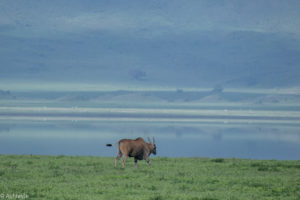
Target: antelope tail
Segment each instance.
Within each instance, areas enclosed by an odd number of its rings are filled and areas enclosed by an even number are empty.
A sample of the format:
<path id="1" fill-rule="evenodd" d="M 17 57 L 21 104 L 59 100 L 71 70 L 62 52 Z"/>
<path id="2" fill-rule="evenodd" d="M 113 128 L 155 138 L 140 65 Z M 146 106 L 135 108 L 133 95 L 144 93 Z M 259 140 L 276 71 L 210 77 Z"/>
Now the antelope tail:
<path id="1" fill-rule="evenodd" d="M 114 145 L 112 144 L 106 144 L 107 147 L 112 147 Z"/>

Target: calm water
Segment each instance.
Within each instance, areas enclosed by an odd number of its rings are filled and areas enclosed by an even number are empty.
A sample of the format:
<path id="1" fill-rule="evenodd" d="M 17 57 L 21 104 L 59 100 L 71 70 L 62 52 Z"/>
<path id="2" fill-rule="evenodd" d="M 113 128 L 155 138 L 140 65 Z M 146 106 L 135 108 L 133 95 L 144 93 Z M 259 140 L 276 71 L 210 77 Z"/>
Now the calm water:
<path id="1" fill-rule="evenodd" d="M 0 121 L 0 154 L 28 154 L 51 155 L 81 155 L 104 156 L 116 156 L 116 147 L 109 148 L 104 145 L 107 143 L 115 143 L 122 138 L 135 138 L 141 136 L 145 138 L 154 136 L 156 139 L 158 156 L 183 157 L 214 157 L 264 159 L 300 160 L 300 125 L 294 124 L 285 125 L 275 124 L 233 124 L 211 123 L 186 123 L 126 122 L 72 121 Z"/>

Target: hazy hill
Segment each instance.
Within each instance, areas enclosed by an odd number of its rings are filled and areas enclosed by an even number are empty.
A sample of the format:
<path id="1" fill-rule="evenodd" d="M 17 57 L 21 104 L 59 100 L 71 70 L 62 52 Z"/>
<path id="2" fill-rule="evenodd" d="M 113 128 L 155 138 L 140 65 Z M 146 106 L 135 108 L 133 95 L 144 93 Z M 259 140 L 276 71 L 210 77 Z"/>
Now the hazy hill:
<path id="1" fill-rule="evenodd" d="M 105 1 L 55 1 L 23 1 L 16 3 L 12 1 L 2 1 L 0 8 L 0 66 L 0 79 L 5 80 L 44 82 L 84 82 L 95 83 L 182 87 L 213 87 L 218 84 L 228 87 L 284 87 L 300 85 L 300 72 L 299 68 L 300 58 L 299 32 L 298 28 L 300 4 L 296 1 L 257 1 L 248 2 L 232 1 L 233 2 L 192 1 L 183 4 L 179 1 L 135 1 L 114 3 Z"/>

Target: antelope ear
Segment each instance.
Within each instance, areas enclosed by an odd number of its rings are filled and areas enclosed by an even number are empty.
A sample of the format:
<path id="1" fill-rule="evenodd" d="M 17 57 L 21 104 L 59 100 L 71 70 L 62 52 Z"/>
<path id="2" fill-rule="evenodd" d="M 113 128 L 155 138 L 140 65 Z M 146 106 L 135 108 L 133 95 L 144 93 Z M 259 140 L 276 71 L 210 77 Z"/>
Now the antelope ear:
<path id="1" fill-rule="evenodd" d="M 150 137 L 148 137 L 148 142 L 151 143 L 152 143 L 150 139 Z"/>
<path id="2" fill-rule="evenodd" d="M 153 135 L 153 144 L 155 144 L 155 139 Z"/>

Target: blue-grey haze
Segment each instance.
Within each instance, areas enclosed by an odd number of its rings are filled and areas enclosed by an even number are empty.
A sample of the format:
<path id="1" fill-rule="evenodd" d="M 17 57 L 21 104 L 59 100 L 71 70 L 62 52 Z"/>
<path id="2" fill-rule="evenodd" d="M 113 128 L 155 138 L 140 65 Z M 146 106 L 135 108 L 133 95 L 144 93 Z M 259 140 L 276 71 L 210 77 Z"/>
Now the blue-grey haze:
<path id="1" fill-rule="evenodd" d="M 115 142 L 124 137 L 129 138 L 153 136 L 157 138 L 159 156 L 235 157 L 261 159 L 299 159 L 300 64 L 300 0 L 253 0 L 249 1 L 235 0 L 126 0 L 0 0 L 0 154 L 53 154 L 111 156 L 115 155 L 115 149 L 106 149 L 105 143 Z M 213 115 L 183 115 L 195 111 L 212 111 Z M 120 108 L 127 109 L 127 113 L 112 115 L 110 109 L 118 110 Z M 148 110 L 142 115 L 133 115 L 131 108 L 135 111 Z M 104 109 L 107 114 L 93 114 L 96 109 Z M 92 112 L 86 116 L 79 112 L 86 108 Z M 232 111 L 240 114 L 233 117 L 226 116 Z M 152 111 L 161 111 L 160 115 L 151 115 Z M 100 122 L 94 122 L 95 118 L 101 118 Z M 179 115 L 168 115 L 174 111 Z M 227 124 L 227 119 L 235 122 Z M 268 116 L 262 118 L 259 113 Z"/>
<path id="2" fill-rule="evenodd" d="M 208 0 L 192 1 L 138 1 L 99 1 L 95 0 L 85 1 L 76 0 L 72 1 L 63 0 L 45 1 L 12 1 L 0 0 L 0 74 L 1 84 L 30 82 L 37 83 L 47 82 L 52 83 L 90 83 L 94 84 L 184 87 L 213 87 L 220 84 L 226 87 L 245 87 L 266 88 L 299 86 L 300 40 L 300 1 L 294 0 L 215 1 Z M 10 89 L 8 85 L 1 87 Z"/>

